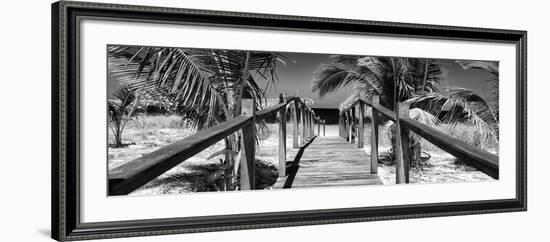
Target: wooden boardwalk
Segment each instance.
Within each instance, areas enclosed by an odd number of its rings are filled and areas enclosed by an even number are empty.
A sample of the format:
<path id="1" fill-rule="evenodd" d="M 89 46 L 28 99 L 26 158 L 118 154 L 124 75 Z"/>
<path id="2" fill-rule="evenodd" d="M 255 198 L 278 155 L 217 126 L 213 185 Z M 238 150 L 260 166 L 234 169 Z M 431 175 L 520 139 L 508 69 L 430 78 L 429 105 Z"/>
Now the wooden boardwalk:
<path id="1" fill-rule="evenodd" d="M 356 185 L 371 185 L 382 184 L 381 180 L 378 175 L 370 173 L 370 156 L 361 148 L 357 148 L 355 144 L 347 142 L 342 138 L 338 136 L 317 136 L 313 141 L 301 148 L 289 150 L 288 157 L 292 160 L 287 163 L 287 176 L 278 178 L 273 189 L 309 187 L 343 186 Z"/>

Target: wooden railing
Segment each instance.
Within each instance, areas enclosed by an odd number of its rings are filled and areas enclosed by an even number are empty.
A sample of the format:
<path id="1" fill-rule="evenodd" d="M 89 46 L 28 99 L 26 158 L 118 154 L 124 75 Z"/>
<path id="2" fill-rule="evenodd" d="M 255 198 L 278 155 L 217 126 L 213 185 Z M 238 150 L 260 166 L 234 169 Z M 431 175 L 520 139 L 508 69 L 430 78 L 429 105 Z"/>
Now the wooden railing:
<path id="1" fill-rule="evenodd" d="M 109 195 L 123 195 L 128 194 L 193 156 L 237 131 L 242 131 L 241 153 L 241 159 L 235 162 L 240 174 L 240 190 L 254 189 L 255 173 L 255 138 L 256 134 L 255 123 L 274 115 L 278 116 L 279 131 L 278 158 L 278 168 L 279 176 L 286 176 L 286 136 L 287 112 L 290 111 L 290 117 L 293 127 L 293 148 L 298 148 L 306 143 L 315 136 L 315 124 L 317 124 L 317 135 L 320 134 L 322 124 L 324 136 L 325 131 L 325 121 L 316 116 L 312 109 L 305 105 L 299 97 L 286 98 L 281 93 L 278 104 L 256 112 L 253 101 L 243 103 L 248 105 L 252 113 L 245 113 L 212 127 L 199 132 L 182 140 L 163 147 L 141 157 L 110 170 L 108 175 L 109 181 Z"/>
<path id="2" fill-rule="evenodd" d="M 396 183 L 408 183 L 410 165 L 409 134 L 411 131 L 466 163 L 474 167 L 497 180 L 499 176 L 498 156 L 485 151 L 418 122 L 410 118 L 409 113 L 409 106 L 405 103 L 398 103 L 396 112 L 390 110 L 380 105 L 378 96 L 374 96 L 371 104 L 362 99 L 359 99 L 345 109 L 340 112 L 339 121 L 339 135 L 352 143 L 357 142 L 357 146 L 361 149 L 364 145 L 364 110 L 367 106 L 372 109 L 371 122 L 371 174 L 377 174 L 378 160 L 378 127 L 380 123 L 379 114 L 395 122 L 396 149 L 394 150 L 396 159 Z"/>

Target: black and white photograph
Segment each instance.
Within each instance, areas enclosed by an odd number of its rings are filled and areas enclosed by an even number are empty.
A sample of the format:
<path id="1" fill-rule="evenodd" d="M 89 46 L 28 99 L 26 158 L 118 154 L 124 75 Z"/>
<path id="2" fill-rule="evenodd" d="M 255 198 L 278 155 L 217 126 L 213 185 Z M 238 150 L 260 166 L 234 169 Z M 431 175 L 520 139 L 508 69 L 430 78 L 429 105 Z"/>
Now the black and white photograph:
<path id="1" fill-rule="evenodd" d="M 417 57 L 346 55 L 335 53 L 309 53 L 175 47 L 142 46 L 109 44 L 106 48 L 107 72 L 105 83 L 107 90 L 107 150 L 108 196 L 126 195 L 143 196 L 250 190 L 269 190 L 315 188 L 342 186 L 376 186 L 499 181 L 499 62 L 495 60 L 440 59 Z"/>
<path id="2" fill-rule="evenodd" d="M 6 140 L 20 149 L 8 149 L 13 156 L 4 163 L 22 167 L 6 168 L 12 190 L 5 190 L 26 210 L 8 215 L 12 222 L 39 223 L 49 216 L 50 227 L 35 233 L 60 241 L 70 241 L 155 236 L 141 240 L 242 241 L 318 240 L 397 240 L 454 241 L 510 239 L 515 230 L 519 239 L 536 232 L 537 227 L 516 228 L 545 210 L 544 204 L 527 198 L 527 187 L 544 188 L 528 171 L 528 143 L 543 147 L 544 134 L 528 139 L 527 125 L 535 133 L 543 132 L 545 118 L 528 119 L 528 101 L 534 105 L 529 113 L 544 114 L 544 101 L 533 102 L 533 94 L 528 95 L 527 71 L 543 64 L 527 60 L 542 53 L 540 38 L 543 26 L 534 19 L 536 7 L 505 3 L 462 2 L 444 6 L 431 1 L 373 2 L 347 1 L 335 3 L 290 1 L 256 2 L 247 0 L 221 1 L 88 1 L 52 2 L 48 13 L 51 21 L 39 31 L 50 33 L 50 41 L 42 41 L 31 27 L 14 25 L 20 32 L 14 35 L 22 47 L 9 43 L 5 60 L 18 68 L 6 67 L 9 98 L 6 105 L 30 116 L 25 118 L 7 109 L 4 117 L 23 126 L 5 125 L 17 138 Z M 540 155 L 530 156 L 531 171 L 542 174 L 546 171 Z M 49 100 L 46 96 L 42 73 L 51 74 Z M 42 67 L 44 50 L 50 50 L 50 73 Z M 39 193 L 49 194 L 51 203 L 39 203 Z M 44 146 L 49 148 L 49 156 L 35 157 Z M 28 161 L 51 159 L 45 167 Z M 26 80 L 39 80 L 30 89 Z M 43 174 L 49 175 L 50 182 L 41 182 Z M 548 88 L 537 88 L 540 98 Z M 531 48 L 528 56 L 527 30 Z M 50 114 L 50 122 L 41 121 Z M 21 188 L 20 181 L 31 186 Z"/>

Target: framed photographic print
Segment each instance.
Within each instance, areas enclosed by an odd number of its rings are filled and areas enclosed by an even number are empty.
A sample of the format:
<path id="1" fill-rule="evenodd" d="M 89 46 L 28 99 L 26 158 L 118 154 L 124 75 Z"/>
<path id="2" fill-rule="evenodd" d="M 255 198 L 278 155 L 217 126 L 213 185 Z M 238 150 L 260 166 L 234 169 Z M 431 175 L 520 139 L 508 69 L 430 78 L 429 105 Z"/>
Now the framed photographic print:
<path id="1" fill-rule="evenodd" d="M 385 22 L 94 3 L 61 1 L 52 5 L 52 236 L 61 241 L 351 222 L 504 212 L 525 211 L 527 202 L 526 63 L 526 31 Z"/>

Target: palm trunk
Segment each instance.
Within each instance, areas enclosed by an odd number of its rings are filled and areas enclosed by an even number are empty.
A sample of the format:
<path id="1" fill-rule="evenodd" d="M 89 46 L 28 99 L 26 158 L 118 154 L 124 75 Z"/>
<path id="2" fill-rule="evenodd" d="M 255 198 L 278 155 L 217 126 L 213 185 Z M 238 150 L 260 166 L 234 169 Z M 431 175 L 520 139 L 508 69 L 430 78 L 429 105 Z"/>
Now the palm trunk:
<path id="1" fill-rule="evenodd" d="M 116 135 L 115 133 L 115 147 L 121 147 L 123 146 L 121 138 L 121 136 L 118 132 Z"/>
<path id="2" fill-rule="evenodd" d="M 425 61 L 424 77 L 423 78 L 422 87 L 421 91 L 425 91 L 425 88 L 428 76 L 428 69 L 430 62 L 429 58 L 428 60 L 427 58 Z"/>
<path id="3" fill-rule="evenodd" d="M 420 159 L 420 154 L 421 150 L 420 143 L 417 137 L 410 136 L 408 140 L 409 140 L 408 147 L 413 152 L 409 152 L 409 166 L 414 167 L 419 163 Z M 399 103 L 398 105 L 399 100 L 398 96 L 399 90 L 398 83 L 399 83 L 397 78 L 400 78 L 396 75 L 395 70 L 396 66 L 393 58 L 391 60 L 392 66 L 393 72 L 394 70 L 393 76 L 394 90 L 393 97 L 394 111 L 396 115 L 399 113 Z M 395 153 L 396 150 L 397 141 L 396 132 L 397 125 L 394 125 L 391 134 L 392 148 Z M 427 78 L 427 63 L 425 67 L 425 72 L 423 86 L 422 88 L 424 89 Z"/>
<path id="4" fill-rule="evenodd" d="M 409 141 L 408 146 L 410 151 L 409 154 L 410 167 L 416 167 L 420 164 L 421 158 L 421 149 L 420 138 L 415 135 L 410 135 L 409 137 Z M 392 148 L 392 152 L 396 152 L 396 135 L 395 130 L 396 132 L 395 126 L 391 129 L 390 136 Z M 395 156 L 392 156 L 392 162 L 395 162 Z"/>
<path id="5" fill-rule="evenodd" d="M 242 100 L 244 92 L 244 88 L 247 81 L 249 77 L 248 67 L 249 67 L 250 52 L 247 52 L 245 61 L 243 69 L 242 69 L 240 81 L 239 91 L 237 94 L 236 104 L 235 102 L 236 107 L 234 115 L 237 116 L 241 114 L 242 110 Z"/>
<path id="6" fill-rule="evenodd" d="M 116 122 L 118 123 L 115 123 L 115 130 L 114 134 L 115 138 L 115 147 L 123 147 L 122 138 L 122 132 L 120 124 L 120 122 Z"/>
<path id="7" fill-rule="evenodd" d="M 415 135 L 411 135 L 409 139 L 409 147 L 412 152 L 410 152 L 410 163 L 411 167 L 416 167 L 420 164 L 421 158 L 421 149 L 420 138 Z"/>
<path id="8" fill-rule="evenodd" d="M 230 106 L 228 111 L 233 115 L 229 118 L 240 116 L 242 112 L 242 100 L 244 92 L 244 88 L 245 84 L 249 77 L 248 67 L 249 65 L 250 52 L 247 52 L 245 61 L 244 66 L 241 73 L 240 84 L 239 89 L 237 93 L 233 92 L 227 92 L 228 103 Z M 227 169 L 225 174 L 226 178 L 225 185 L 227 190 L 235 190 L 236 175 L 234 171 L 233 167 L 237 165 L 239 161 L 235 161 L 232 151 L 231 154 L 226 155 L 225 159 L 230 168 Z M 241 148 L 239 146 L 241 137 L 239 137 L 239 132 L 236 132 L 234 135 L 228 136 L 225 140 L 226 149 L 229 149 L 233 151 L 237 151 Z"/>

